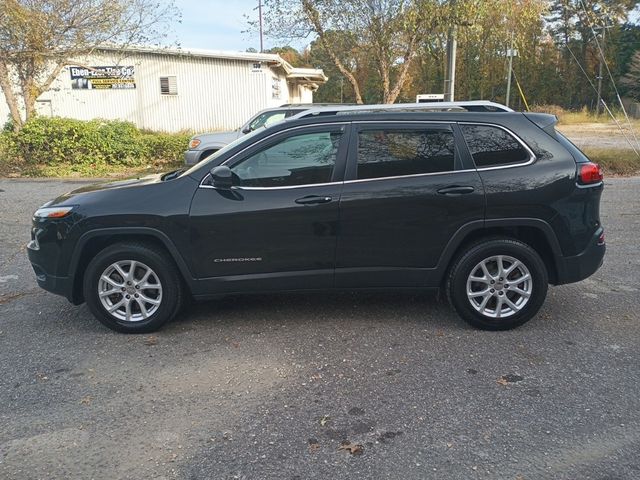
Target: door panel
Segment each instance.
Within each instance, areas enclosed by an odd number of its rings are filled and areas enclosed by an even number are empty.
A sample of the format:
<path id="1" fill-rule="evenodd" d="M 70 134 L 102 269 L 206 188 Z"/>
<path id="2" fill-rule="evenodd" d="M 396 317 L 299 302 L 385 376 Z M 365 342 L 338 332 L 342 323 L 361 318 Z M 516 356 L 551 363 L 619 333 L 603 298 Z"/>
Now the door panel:
<path id="1" fill-rule="evenodd" d="M 429 286 L 427 271 L 435 268 L 448 241 L 459 228 L 469 222 L 483 219 L 485 206 L 483 185 L 475 169 L 467 169 L 455 146 L 453 131 L 448 125 L 428 125 L 429 132 L 441 129 L 447 132 L 446 138 L 450 156 L 448 160 L 441 147 L 433 148 L 423 144 L 442 139 L 431 132 L 424 140 L 417 140 L 406 133 L 387 135 L 391 130 L 389 126 L 361 125 L 351 144 L 348 169 L 352 172 L 371 162 L 364 158 L 358 166 L 358 155 L 370 155 L 371 146 L 364 148 L 363 133 L 374 128 L 383 145 L 384 155 L 396 156 L 393 160 L 409 162 L 395 168 L 391 163 L 380 169 L 388 175 L 395 170 L 409 173 L 403 176 L 346 181 L 340 201 L 341 218 L 336 261 L 336 286 L 344 287 L 411 286 Z M 448 168 L 450 164 L 455 171 L 443 172 L 415 173 L 423 170 Z M 421 128 L 413 124 L 393 127 L 406 132 Z M 365 171 L 370 172 L 375 169 L 370 164 Z"/>
<path id="2" fill-rule="evenodd" d="M 234 176 L 236 186 L 231 189 L 218 189 L 206 184 L 199 187 L 193 198 L 190 215 L 190 230 L 192 249 L 192 264 L 197 277 L 210 280 L 207 287 L 216 291 L 210 293 L 242 290 L 236 285 L 249 285 L 256 290 L 283 289 L 327 288 L 333 286 L 333 276 L 341 190 L 347 146 L 345 126 L 306 128 L 304 132 L 286 132 L 248 150 L 242 157 L 228 162 Z M 329 131 L 331 136 L 317 134 Z"/>
<path id="3" fill-rule="evenodd" d="M 321 283 L 314 283 L 312 288 L 331 287 L 334 266 L 339 203 L 341 184 L 325 186 L 267 190 L 251 190 L 235 189 L 227 192 L 209 188 L 199 188 L 193 200 L 191 212 L 191 233 L 194 267 L 198 278 L 315 270 L 322 279 Z M 310 195 L 331 198 L 328 202 L 309 205 L 295 202 Z"/>

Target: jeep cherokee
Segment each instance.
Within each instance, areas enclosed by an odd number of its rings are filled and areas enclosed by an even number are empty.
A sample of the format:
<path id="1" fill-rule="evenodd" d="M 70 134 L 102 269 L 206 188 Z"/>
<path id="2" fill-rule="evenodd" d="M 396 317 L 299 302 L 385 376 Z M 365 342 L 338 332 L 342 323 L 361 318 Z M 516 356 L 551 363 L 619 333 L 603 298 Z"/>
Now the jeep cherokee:
<path id="1" fill-rule="evenodd" d="M 108 327 L 121 332 L 149 332 L 157 329 L 177 315 L 186 298 L 205 299 L 231 293 L 332 289 L 443 288 L 456 312 L 469 323 L 482 329 L 501 330 L 516 327 L 533 318 L 545 299 L 548 286 L 576 282 L 593 274 L 601 265 L 605 252 L 604 232 L 598 215 L 603 182 L 602 170 L 553 128 L 557 120 L 552 115 L 508 112 L 413 112 L 352 109 L 347 112 L 291 119 L 247 134 L 190 169 L 83 188 L 57 198 L 35 211 L 28 254 L 40 286 L 79 304 L 85 301 L 96 318 Z"/>

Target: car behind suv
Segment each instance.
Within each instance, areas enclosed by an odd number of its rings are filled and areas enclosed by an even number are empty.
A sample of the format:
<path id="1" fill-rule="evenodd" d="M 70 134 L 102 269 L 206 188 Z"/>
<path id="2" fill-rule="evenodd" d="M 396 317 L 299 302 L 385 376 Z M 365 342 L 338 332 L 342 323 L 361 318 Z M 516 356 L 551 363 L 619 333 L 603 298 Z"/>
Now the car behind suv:
<path id="1" fill-rule="evenodd" d="M 188 170 L 83 188 L 57 198 L 36 211 L 28 251 L 39 285 L 78 304 L 86 301 L 93 314 L 107 327 L 124 332 L 153 332 L 175 316 L 186 298 L 205 299 L 231 293 L 331 289 L 443 288 L 458 315 L 476 327 L 493 330 L 511 329 L 533 318 L 545 299 L 548 286 L 580 281 L 594 273 L 602 263 L 606 245 L 598 211 L 603 184 L 602 171 L 554 129 L 556 118 L 546 114 L 453 112 L 355 111 L 346 115 L 332 114 L 293 119 L 248 134 Z"/>

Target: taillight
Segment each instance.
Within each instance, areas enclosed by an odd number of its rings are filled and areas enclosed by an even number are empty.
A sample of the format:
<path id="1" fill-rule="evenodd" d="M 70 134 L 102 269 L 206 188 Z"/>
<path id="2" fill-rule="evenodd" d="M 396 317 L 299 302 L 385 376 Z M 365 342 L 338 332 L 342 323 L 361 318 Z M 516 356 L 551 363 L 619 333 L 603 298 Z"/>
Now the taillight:
<path id="1" fill-rule="evenodd" d="M 598 241 L 597 245 L 600 246 L 605 245 L 605 234 L 606 233 L 602 232 L 598 239 Z"/>
<path id="2" fill-rule="evenodd" d="M 578 173 L 579 183 L 584 185 L 588 185 L 603 182 L 603 172 L 600 166 L 597 164 L 589 162 L 590 163 L 579 164 L 578 169 Z"/>

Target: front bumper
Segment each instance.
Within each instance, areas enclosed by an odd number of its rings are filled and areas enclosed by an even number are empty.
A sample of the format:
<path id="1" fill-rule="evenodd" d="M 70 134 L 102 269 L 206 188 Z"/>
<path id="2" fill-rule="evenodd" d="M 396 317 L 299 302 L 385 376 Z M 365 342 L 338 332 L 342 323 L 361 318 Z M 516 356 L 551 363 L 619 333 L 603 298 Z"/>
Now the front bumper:
<path id="1" fill-rule="evenodd" d="M 32 240 L 27 246 L 28 257 L 36 276 L 36 281 L 41 288 L 55 294 L 63 296 L 73 303 L 75 303 L 73 299 L 73 280 L 69 277 L 62 277 L 49 274 L 42 266 L 45 262 L 42 254 L 36 242 Z"/>
<path id="2" fill-rule="evenodd" d="M 201 155 L 203 152 L 199 150 L 189 150 L 185 151 L 184 156 L 185 164 L 190 166 L 194 165 L 198 163 Z"/>
<path id="3" fill-rule="evenodd" d="M 594 234 L 586 249 L 578 255 L 569 257 L 561 257 L 557 259 L 558 278 L 556 284 L 558 285 L 578 282 L 591 276 L 602 266 L 606 249 L 605 243 L 600 244 L 600 238 L 604 230 L 600 227 Z"/>

